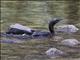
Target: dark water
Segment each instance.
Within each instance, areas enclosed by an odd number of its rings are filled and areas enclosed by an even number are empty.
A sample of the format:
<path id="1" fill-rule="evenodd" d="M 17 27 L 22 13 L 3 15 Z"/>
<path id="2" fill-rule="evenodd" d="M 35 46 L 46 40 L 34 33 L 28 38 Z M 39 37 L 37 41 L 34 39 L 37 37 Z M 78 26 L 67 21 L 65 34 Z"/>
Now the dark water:
<path id="1" fill-rule="evenodd" d="M 55 17 L 62 18 L 63 20 L 55 26 L 65 24 L 73 24 L 79 28 L 80 28 L 80 2 L 78 1 L 2 1 L 1 4 L 1 31 L 3 32 L 7 31 L 7 28 L 8 30 L 10 24 L 19 23 L 29 27 L 43 30 L 48 30 L 48 24 L 49 20 L 50 20 Z M 65 57 L 63 57 L 55 58 L 54 60 L 80 60 L 80 45 L 73 47 L 73 48 L 61 45 L 60 42 L 61 41 L 64 39 L 73 38 L 78 39 L 80 42 L 80 33 L 77 33 L 72 35 L 63 34 L 61 33 L 62 34 L 57 34 L 57 36 L 54 36 L 53 39 L 49 38 L 43 39 L 39 40 L 41 39 L 34 39 L 26 40 L 28 39 L 23 40 L 23 38 L 21 43 L 21 40 L 15 38 L 1 37 L 1 40 L 14 40 L 20 43 L 1 43 L 1 60 L 53 60 L 53 59 L 54 58 L 49 58 L 49 57 L 45 55 L 45 51 L 52 47 L 55 47 L 68 53 L 69 55 Z M 80 32 L 80 30 L 78 31 L 79 32 Z"/>

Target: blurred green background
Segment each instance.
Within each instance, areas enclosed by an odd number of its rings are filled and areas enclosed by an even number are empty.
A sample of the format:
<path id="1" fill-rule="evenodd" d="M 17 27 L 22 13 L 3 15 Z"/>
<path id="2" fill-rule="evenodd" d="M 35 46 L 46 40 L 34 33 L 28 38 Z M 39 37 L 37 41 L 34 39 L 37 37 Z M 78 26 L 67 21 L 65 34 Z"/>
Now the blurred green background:
<path id="1" fill-rule="evenodd" d="M 50 1 L 21 1 L 15 0 L 17 1 L 1 1 L 1 22 L 0 20 L 2 29 L 1 31 L 5 31 L 9 26 L 11 24 L 18 23 L 31 27 L 37 27 L 35 28 L 39 27 L 43 28 L 47 28 L 47 26 L 50 19 L 51 21 L 51 19 L 56 17 L 64 19 L 63 20 L 60 24 L 66 23 L 73 24 L 78 24 L 80 27 L 80 1 L 76 0 L 78 1 L 69 0 L 71 1 L 62 0 L 64 1 L 56 1 L 58 0 Z"/>

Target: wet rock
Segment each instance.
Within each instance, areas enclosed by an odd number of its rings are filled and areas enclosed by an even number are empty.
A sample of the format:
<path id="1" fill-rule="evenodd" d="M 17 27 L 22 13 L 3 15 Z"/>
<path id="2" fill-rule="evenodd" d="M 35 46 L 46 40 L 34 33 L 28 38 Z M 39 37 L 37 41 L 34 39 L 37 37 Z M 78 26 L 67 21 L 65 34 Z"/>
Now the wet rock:
<path id="1" fill-rule="evenodd" d="M 65 52 L 62 51 L 55 48 L 51 48 L 45 52 L 47 56 L 48 55 L 50 57 L 54 58 L 59 57 L 65 55 Z"/>
<path id="2" fill-rule="evenodd" d="M 63 25 L 61 26 L 57 26 L 56 31 L 59 32 L 72 33 L 74 33 L 78 31 L 79 30 L 76 26 L 72 25 Z"/>
<path id="3" fill-rule="evenodd" d="M 17 40 L 0 40 L 0 43 L 23 43 L 25 41 Z"/>
<path id="4" fill-rule="evenodd" d="M 80 44 L 80 42 L 78 40 L 74 39 L 66 39 L 60 42 L 64 45 L 73 47 L 74 46 Z"/>

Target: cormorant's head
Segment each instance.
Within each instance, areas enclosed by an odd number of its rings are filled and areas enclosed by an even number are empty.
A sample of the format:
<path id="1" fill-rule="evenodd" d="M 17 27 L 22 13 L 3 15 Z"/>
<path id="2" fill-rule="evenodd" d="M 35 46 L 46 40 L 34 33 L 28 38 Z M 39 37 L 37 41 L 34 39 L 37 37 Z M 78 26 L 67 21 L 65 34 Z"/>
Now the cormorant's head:
<path id="1" fill-rule="evenodd" d="M 51 20 L 49 24 L 54 25 L 63 19 L 55 18 L 52 20 Z"/>

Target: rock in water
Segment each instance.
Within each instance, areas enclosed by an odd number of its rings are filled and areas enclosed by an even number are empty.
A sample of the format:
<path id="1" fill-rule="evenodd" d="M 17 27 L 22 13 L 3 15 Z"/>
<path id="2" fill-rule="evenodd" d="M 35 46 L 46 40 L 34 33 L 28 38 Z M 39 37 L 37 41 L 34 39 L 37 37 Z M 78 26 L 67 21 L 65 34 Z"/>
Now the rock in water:
<path id="1" fill-rule="evenodd" d="M 10 25 L 10 28 L 16 28 L 21 30 L 25 30 L 26 31 L 31 32 L 31 28 L 30 28 L 26 26 L 24 26 L 20 24 L 17 23 L 13 25 Z"/>
<path id="2" fill-rule="evenodd" d="M 48 55 L 50 57 L 54 58 L 59 57 L 64 55 L 66 54 L 62 51 L 55 48 L 51 48 L 45 52 L 47 56 Z"/>
<path id="3" fill-rule="evenodd" d="M 73 47 L 74 46 L 80 44 L 80 42 L 78 40 L 74 39 L 66 39 L 60 42 L 64 45 Z"/>
<path id="4" fill-rule="evenodd" d="M 79 30 L 76 26 L 72 25 L 61 25 L 63 26 L 58 26 L 56 29 L 56 31 L 61 32 L 70 33 L 74 33 L 78 31 Z"/>
<path id="5" fill-rule="evenodd" d="M 23 43 L 25 41 L 15 40 L 0 40 L 0 43 L 12 43 L 10 44 L 14 43 L 12 44 L 19 43 Z"/>

